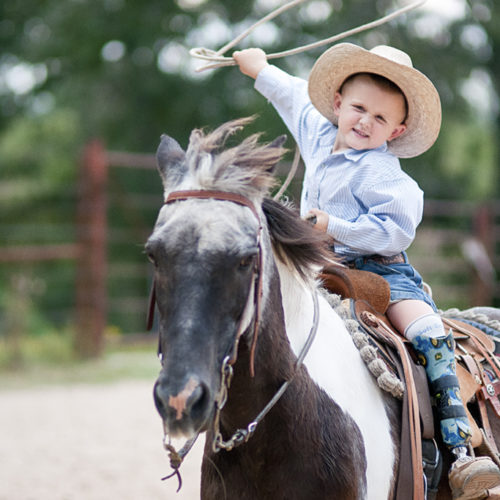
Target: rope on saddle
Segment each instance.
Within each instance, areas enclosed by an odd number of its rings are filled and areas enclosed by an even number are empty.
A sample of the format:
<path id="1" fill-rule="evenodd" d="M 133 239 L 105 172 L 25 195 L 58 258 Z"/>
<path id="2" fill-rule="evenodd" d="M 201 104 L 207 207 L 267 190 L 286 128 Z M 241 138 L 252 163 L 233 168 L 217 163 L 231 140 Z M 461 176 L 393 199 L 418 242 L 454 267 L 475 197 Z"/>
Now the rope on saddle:
<path id="1" fill-rule="evenodd" d="M 473 308 L 465 310 L 460 310 L 456 308 L 452 308 L 445 311 L 438 311 L 442 317 L 454 319 L 460 319 L 465 321 L 469 321 L 483 325 L 488 328 L 494 331 L 498 335 L 500 331 L 500 321 L 498 320 L 489 318 L 486 314 L 477 311 Z M 487 334 L 491 332 L 486 331 Z"/>
<path id="2" fill-rule="evenodd" d="M 325 292 L 326 300 L 343 321 L 356 346 L 360 353 L 360 356 L 367 366 L 370 372 L 376 379 L 379 387 L 386 392 L 390 393 L 394 397 L 398 399 L 402 399 L 405 389 L 403 382 L 393 373 L 389 370 L 387 366 L 378 354 L 378 348 L 369 341 L 369 336 L 360 328 L 359 324 L 356 320 L 352 319 L 349 311 L 344 305 L 340 296 Z"/>

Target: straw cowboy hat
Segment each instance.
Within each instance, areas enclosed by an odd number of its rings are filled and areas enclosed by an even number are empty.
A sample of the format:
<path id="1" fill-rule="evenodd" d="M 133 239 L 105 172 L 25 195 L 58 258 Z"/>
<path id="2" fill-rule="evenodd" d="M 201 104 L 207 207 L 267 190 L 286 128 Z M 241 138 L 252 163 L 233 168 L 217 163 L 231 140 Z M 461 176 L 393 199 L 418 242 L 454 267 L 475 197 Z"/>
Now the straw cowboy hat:
<path id="1" fill-rule="evenodd" d="M 320 56 L 314 65 L 310 74 L 308 88 L 310 99 L 319 112 L 336 125 L 338 120 L 334 113 L 334 96 L 346 79 L 353 74 L 363 72 L 373 73 L 386 77 L 398 86 L 405 95 L 408 105 L 408 114 L 405 122 L 407 129 L 403 134 L 388 143 L 389 150 L 398 157 L 407 158 L 417 156 L 430 148 L 437 138 L 441 123 L 441 107 L 438 93 L 431 81 L 423 74 L 414 68 L 410 57 L 404 52 L 392 47 L 383 45 L 375 47 L 369 51 L 350 43 L 341 43 L 330 48 Z"/>

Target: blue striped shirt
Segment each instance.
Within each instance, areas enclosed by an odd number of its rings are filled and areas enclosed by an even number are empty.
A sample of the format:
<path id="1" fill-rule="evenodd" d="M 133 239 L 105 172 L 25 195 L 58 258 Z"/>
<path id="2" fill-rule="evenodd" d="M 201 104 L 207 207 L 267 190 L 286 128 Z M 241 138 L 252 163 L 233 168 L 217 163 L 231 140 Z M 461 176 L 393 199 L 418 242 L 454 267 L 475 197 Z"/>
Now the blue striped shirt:
<path id="1" fill-rule="evenodd" d="M 310 101 L 307 90 L 307 81 L 291 76 L 274 66 L 270 65 L 260 71 L 254 87 L 273 104 L 298 144 L 305 166 L 305 171 L 301 199 L 301 214 L 305 215 L 311 208 L 317 208 L 329 214 L 328 232 L 335 238 L 335 251 L 349 259 L 359 256 L 377 254 L 387 256 L 395 255 L 408 248 L 415 236 L 416 229 L 422 218 L 423 204 L 423 193 L 416 182 L 401 170 L 399 159 L 388 151 L 386 144 L 372 150 L 356 150 L 352 149 L 331 153 L 338 128 L 319 113 Z"/>

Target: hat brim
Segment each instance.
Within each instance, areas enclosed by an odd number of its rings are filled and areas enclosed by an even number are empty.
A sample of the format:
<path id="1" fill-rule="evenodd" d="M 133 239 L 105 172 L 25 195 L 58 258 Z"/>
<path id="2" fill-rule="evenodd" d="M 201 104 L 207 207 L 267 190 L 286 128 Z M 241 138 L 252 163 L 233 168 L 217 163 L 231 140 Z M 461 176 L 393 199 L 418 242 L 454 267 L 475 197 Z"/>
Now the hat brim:
<path id="1" fill-rule="evenodd" d="M 433 84 L 423 73 L 412 67 L 397 63 L 348 42 L 333 46 L 323 53 L 315 63 L 309 76 L 308 91 L 312 103 L 322 115 L 329 119 L 332 123 L 337 124 L 337 118 L 334 113 L 334 97 L 344 81 L 353 74 L 364 72 L 377 74 L 387 78 L 397 85 L 405 95 L 408 105 L 408 114 L 405 123 L 407 127 L 405 133 L 389 142 L 388 147 L 391 152 L 400 158 L 408 158 L 417 156 L 428 150 L 436 140 L 441 126 L 441 107 L 439 95 Z"/>

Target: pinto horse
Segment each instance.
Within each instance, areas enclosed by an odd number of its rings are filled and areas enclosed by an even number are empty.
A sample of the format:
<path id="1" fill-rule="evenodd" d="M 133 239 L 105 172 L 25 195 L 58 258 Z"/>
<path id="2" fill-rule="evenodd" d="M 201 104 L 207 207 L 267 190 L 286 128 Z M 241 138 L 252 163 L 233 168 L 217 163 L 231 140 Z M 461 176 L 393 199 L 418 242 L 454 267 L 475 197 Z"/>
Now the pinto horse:
<path id="1" fill-rule="evenodd" d="M 399 402 L 381 391 L 364 364 L 344 324 L 326 300 L 317 279 L 318 270 L 331 258 L 326 237 L 286 206 L 268 198 L 274 182 L 273 169 L 283 154 L 284 137 L 263 145 L 254 134 L 233 147 L 225 147 L 226 139 L 249 122 L 249 118 L 232 121 L 207 134 L 197 129 L 192 132 L 186 153 L 171 137 L 163 136 L 156 156 L 164 188 L 165 202 L 144 250 L 154 266 L 154 289 L 159 317 L 159 350 L 162 368 L 154 388 L 154 399 L 167 436 L 189 439 L 199 433 L 206 433 L 201 483 L 201 499 L 277 500 L 368 499 L 390 499 L 399 462 Z"/>
<path id="2" fill-rule="evenodd" d="M 163 136 L 157 154 L 166 199 L 145 250 L 155 269 L 155 292 L 159 321 L 162 368 L 154 389 L 155 402 L 169 436 L 190 438 L 201 431 L 207 433 L 202 470 L 201 490 L 203 499 L 387 499 L 390 494 L 398 461 L 397 403 L 381 392 L 366 368 L 342 321 L 318 290 L 317 271 L 329 258 L 326 239 L 289 209 L 267 198 L 274 181 L 273 169 L 282 156 L 284 137 L 266 145 L 259 145 L 255 134 L 236 146 L 221 151 L 226 139 L 249 121 L 244 119 L 227 123 L 208 135 L 194 130 L 186 153 L 173 138 Z M 260 421 L 256 417 L 267 407 L 267 413 Z"/>

